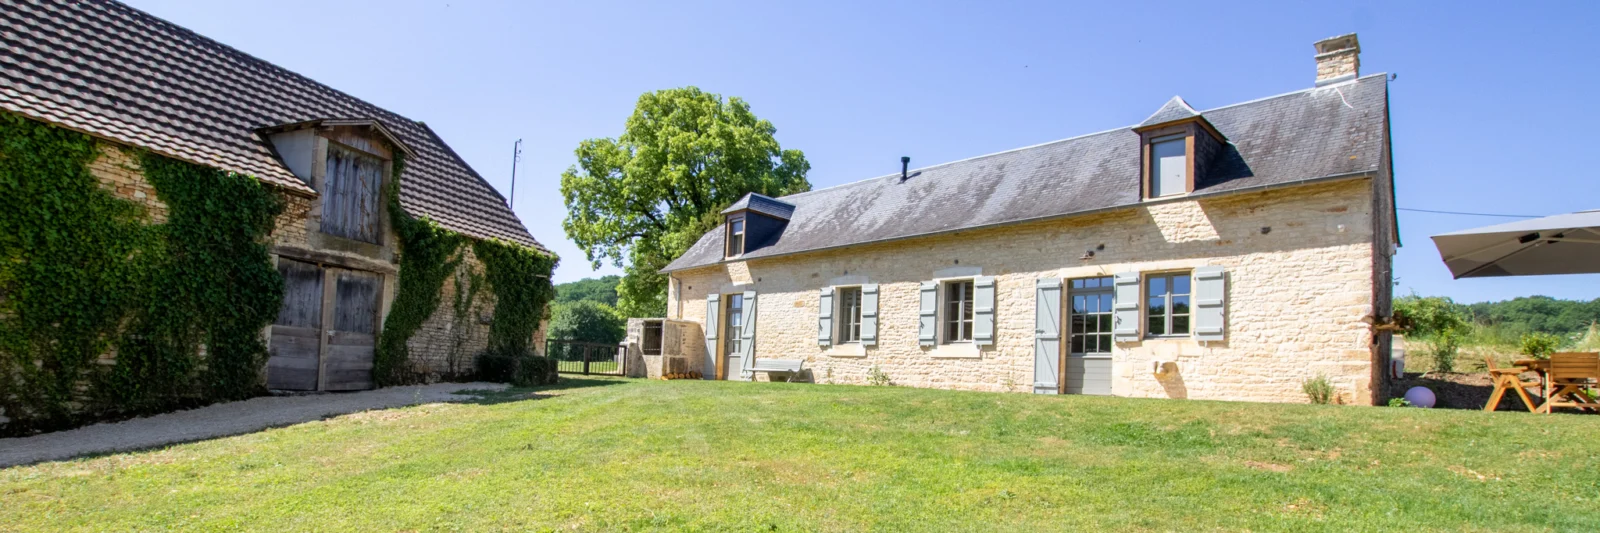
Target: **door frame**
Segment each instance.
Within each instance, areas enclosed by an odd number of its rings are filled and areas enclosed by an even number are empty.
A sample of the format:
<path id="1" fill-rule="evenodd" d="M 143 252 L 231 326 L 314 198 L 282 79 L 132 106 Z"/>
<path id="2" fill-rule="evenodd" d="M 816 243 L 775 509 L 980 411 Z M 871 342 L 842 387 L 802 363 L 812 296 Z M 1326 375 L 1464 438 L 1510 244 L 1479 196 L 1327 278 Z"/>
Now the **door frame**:
<path id="1" fill-rule="evenodd" d="M 1058 315 L 1062 323 L 1060 327 L 1061 334 L 1058 341 L 1060 345 L 1058 366 L 1057 393 L 1062 395 L 1071 394 L 1067 392 L 1067 381 L 1068 363 L 1072 359 L 1071 346 L 1072 335 L 1071 326 L 1071 319 L 1073 314 L 1072 299 L 1073 291 L 1071 285 L 1072 281 L 1085 279 L 1098 278 L 1105 280 L 1115 280 L 1112 276 L 1095 275 L 1072 278 L 1063 278 L 1062 287 L 1061 309 Z M 1113 359 L 1116 348 L 1116 342 L 1113 338 L 1111 346 L 1112 352 L 1108 352 L 1106 356 L 1095 356 L 1094 359 Z M 1103 285 L 1100 289 L 1092 290 L 1079 289 L 1079 293 L 1104 293 L 1106 289 Z M 1113 299 L 1113 309 L 1115 304 L 1115 289 L 1114 285 L 1108 289 Z M 1114 370 L 1111 378 L 1115 378 Z"/>
<path id="2" fill-rule="evenodd" d="M 743 297 L 745 292 L 720 293 L 721 304 L 718 311 L 719 329 L 716 362 L 716 380 L 727 380 L 728 369 L 728 349 L 730 338 L 735 335 L 741 335 L 742 331 L 729 332 L 733 325 L 730 318 L 733 308 L 732 303 L 735 296 L 739 297 L 741 318 L 740 324 L 741 328 L 746 315 L 745 304 Z"/>
<path id="3" fill-rule="evenodd" d="M 375 327 L 374 338 L 381 334 L 390 306 L 390 297 L 389 283 L 394 280 L 393 273 L 381 270 L 358 267 L 339 261 L 330 261 L 328 257 L 307 257 L 309 254 L 283 253 L 281 250 L 271 255 L 274 270 L 278 266 L 280 258 L 315 265 L 322 270 L 322 308 L 318 349 L 317 385 L 315 391 L 327 391 L 327 357 L 334 321 L 337 290 L 337 275 L 339 270 L 362 272 L 374 275 L 378 278 L 374 321 Z M 269 324 L 262 330 L 269 352 L 271 344 L 273 324 Z"/>

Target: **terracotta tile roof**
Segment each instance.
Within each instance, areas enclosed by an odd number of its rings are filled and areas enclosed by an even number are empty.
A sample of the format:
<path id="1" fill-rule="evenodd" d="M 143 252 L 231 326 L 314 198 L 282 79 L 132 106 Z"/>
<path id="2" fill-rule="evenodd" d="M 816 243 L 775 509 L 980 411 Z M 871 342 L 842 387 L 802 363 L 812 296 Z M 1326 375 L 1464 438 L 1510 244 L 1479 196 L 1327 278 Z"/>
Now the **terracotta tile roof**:
<path id="1" fill-rule="evenodd" d="M 401 205 L 410 214 L 427 216 L 448 228 L 476 238 L 499 238 L 543 249 L 496 192 L 428 127 L 120 3 L 105 0 L 73 1 L 0 0 L 0 108 L 61 126 L 183 160 L 256 177 L 290 191 L 316 194 L 278 160 L 256 131 L 260 128 L 317 119 L 376 119 L 415 152 L 401 177 Z"/>

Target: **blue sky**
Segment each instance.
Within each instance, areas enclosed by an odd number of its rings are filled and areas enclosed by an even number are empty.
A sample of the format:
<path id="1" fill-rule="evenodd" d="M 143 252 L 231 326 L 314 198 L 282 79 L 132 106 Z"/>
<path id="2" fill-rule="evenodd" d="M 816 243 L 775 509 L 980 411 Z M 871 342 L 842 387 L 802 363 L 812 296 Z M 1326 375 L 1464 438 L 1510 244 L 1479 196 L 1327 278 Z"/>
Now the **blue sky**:
<path id="1" fill-rule="evenodd" d="M 429 125 L 504 194 L 509 190 L 512 142 L 524 139 L 514 208 L 536 237 L 563 256 L 557 282 L 596 275 L 561 230 L 560 173 L 575 162 L 572 151 L 583 138 L 617 137 L 641 92 L 688 85 L 748 100 L 757 114 L 775 123 L 783 147 L 803 150 L 813 166 L 809 181 L 823 187 L 896 172 L 903 154 L 922 166 L 1135 124 L 1176 93 L 1201 110 L 1305 88 L 1314 80 L 1313 41 L 1355 31 L 1363 44 L 1362 73 L 1392 72 L 1391 111 L 1399 205 L 1418 209 L 1536 215 L 1600 208 L 1600 176 L 1573 170 L 1594 154 L 1589 112 L 1594 110 L 1600 2 L 1548 3 L 1510 10 L 1507 3 L 1335 2 L 1183 3 L 935 3 L 663 2 L 361 2 L 329 1 L 219 2 L 130 0 L 136 7 Z M 1585 299 L 1600 297 L 1600 275 L 1452 281 L 1427 236 L 1515 219 L 1402 212 L 1397 293 L 1441 294 L 1469 302 L 1536 294 Z"/>

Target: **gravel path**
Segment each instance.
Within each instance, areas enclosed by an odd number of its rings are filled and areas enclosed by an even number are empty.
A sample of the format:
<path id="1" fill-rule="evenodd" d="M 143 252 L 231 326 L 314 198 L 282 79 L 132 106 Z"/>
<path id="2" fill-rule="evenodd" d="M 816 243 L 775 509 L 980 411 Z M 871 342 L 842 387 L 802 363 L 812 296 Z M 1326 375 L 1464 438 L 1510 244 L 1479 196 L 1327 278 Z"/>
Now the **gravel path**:
<path id="1" fill-rule="evenodd" d="M 76 429 L 20 438 L 0 439 L 0 468 L 45 461 L 61 460 L 88 454 L 144 449 L 166 445 L 241 434 L 363 411 L 420 404 L 469 400 L 474 397 L 453 394 L 458 391 L 470 389 L 504 389 L 506 384 L 482 383 L 441 383 L 429 385 L 395 387 L 361 392 L 262 397 L 113 423 L 97 424 Z"/>

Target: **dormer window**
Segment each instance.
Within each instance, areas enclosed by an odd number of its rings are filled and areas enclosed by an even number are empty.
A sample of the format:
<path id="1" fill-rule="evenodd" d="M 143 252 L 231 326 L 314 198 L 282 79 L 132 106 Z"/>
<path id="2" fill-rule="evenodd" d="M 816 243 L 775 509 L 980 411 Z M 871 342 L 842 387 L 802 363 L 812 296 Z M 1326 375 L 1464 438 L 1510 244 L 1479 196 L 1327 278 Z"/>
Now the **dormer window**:
<path id="1" fill-rule="evenodd" d="M 728 245 L 726 253 L 726 257 L 737 257 L 743 254 L 746 229 L 745 218 L 742 216 L 735 216 L 728 219 L 728 236 L 727 241 Z"/>
<path id="2" fill-rule="evenodd" d="M 759 251 L 774 244 L 780 237 L 796 207 L 792 204 L 755 193 L 749 193 L 721 212 L 725 217 L 725 258 L 735 258 Z"/>
<path id="3" fill-rule="evenodd" d="M 1196 183 L 1203 180 L 1212 158 L 1222 149 L 1223 136 L 1202 116 L 1179 97 L 1175 97 L 1134 130 L 1141 138 L 1141 197 L 1148 200 L 1181 196 L 1195 191 Z"/>

